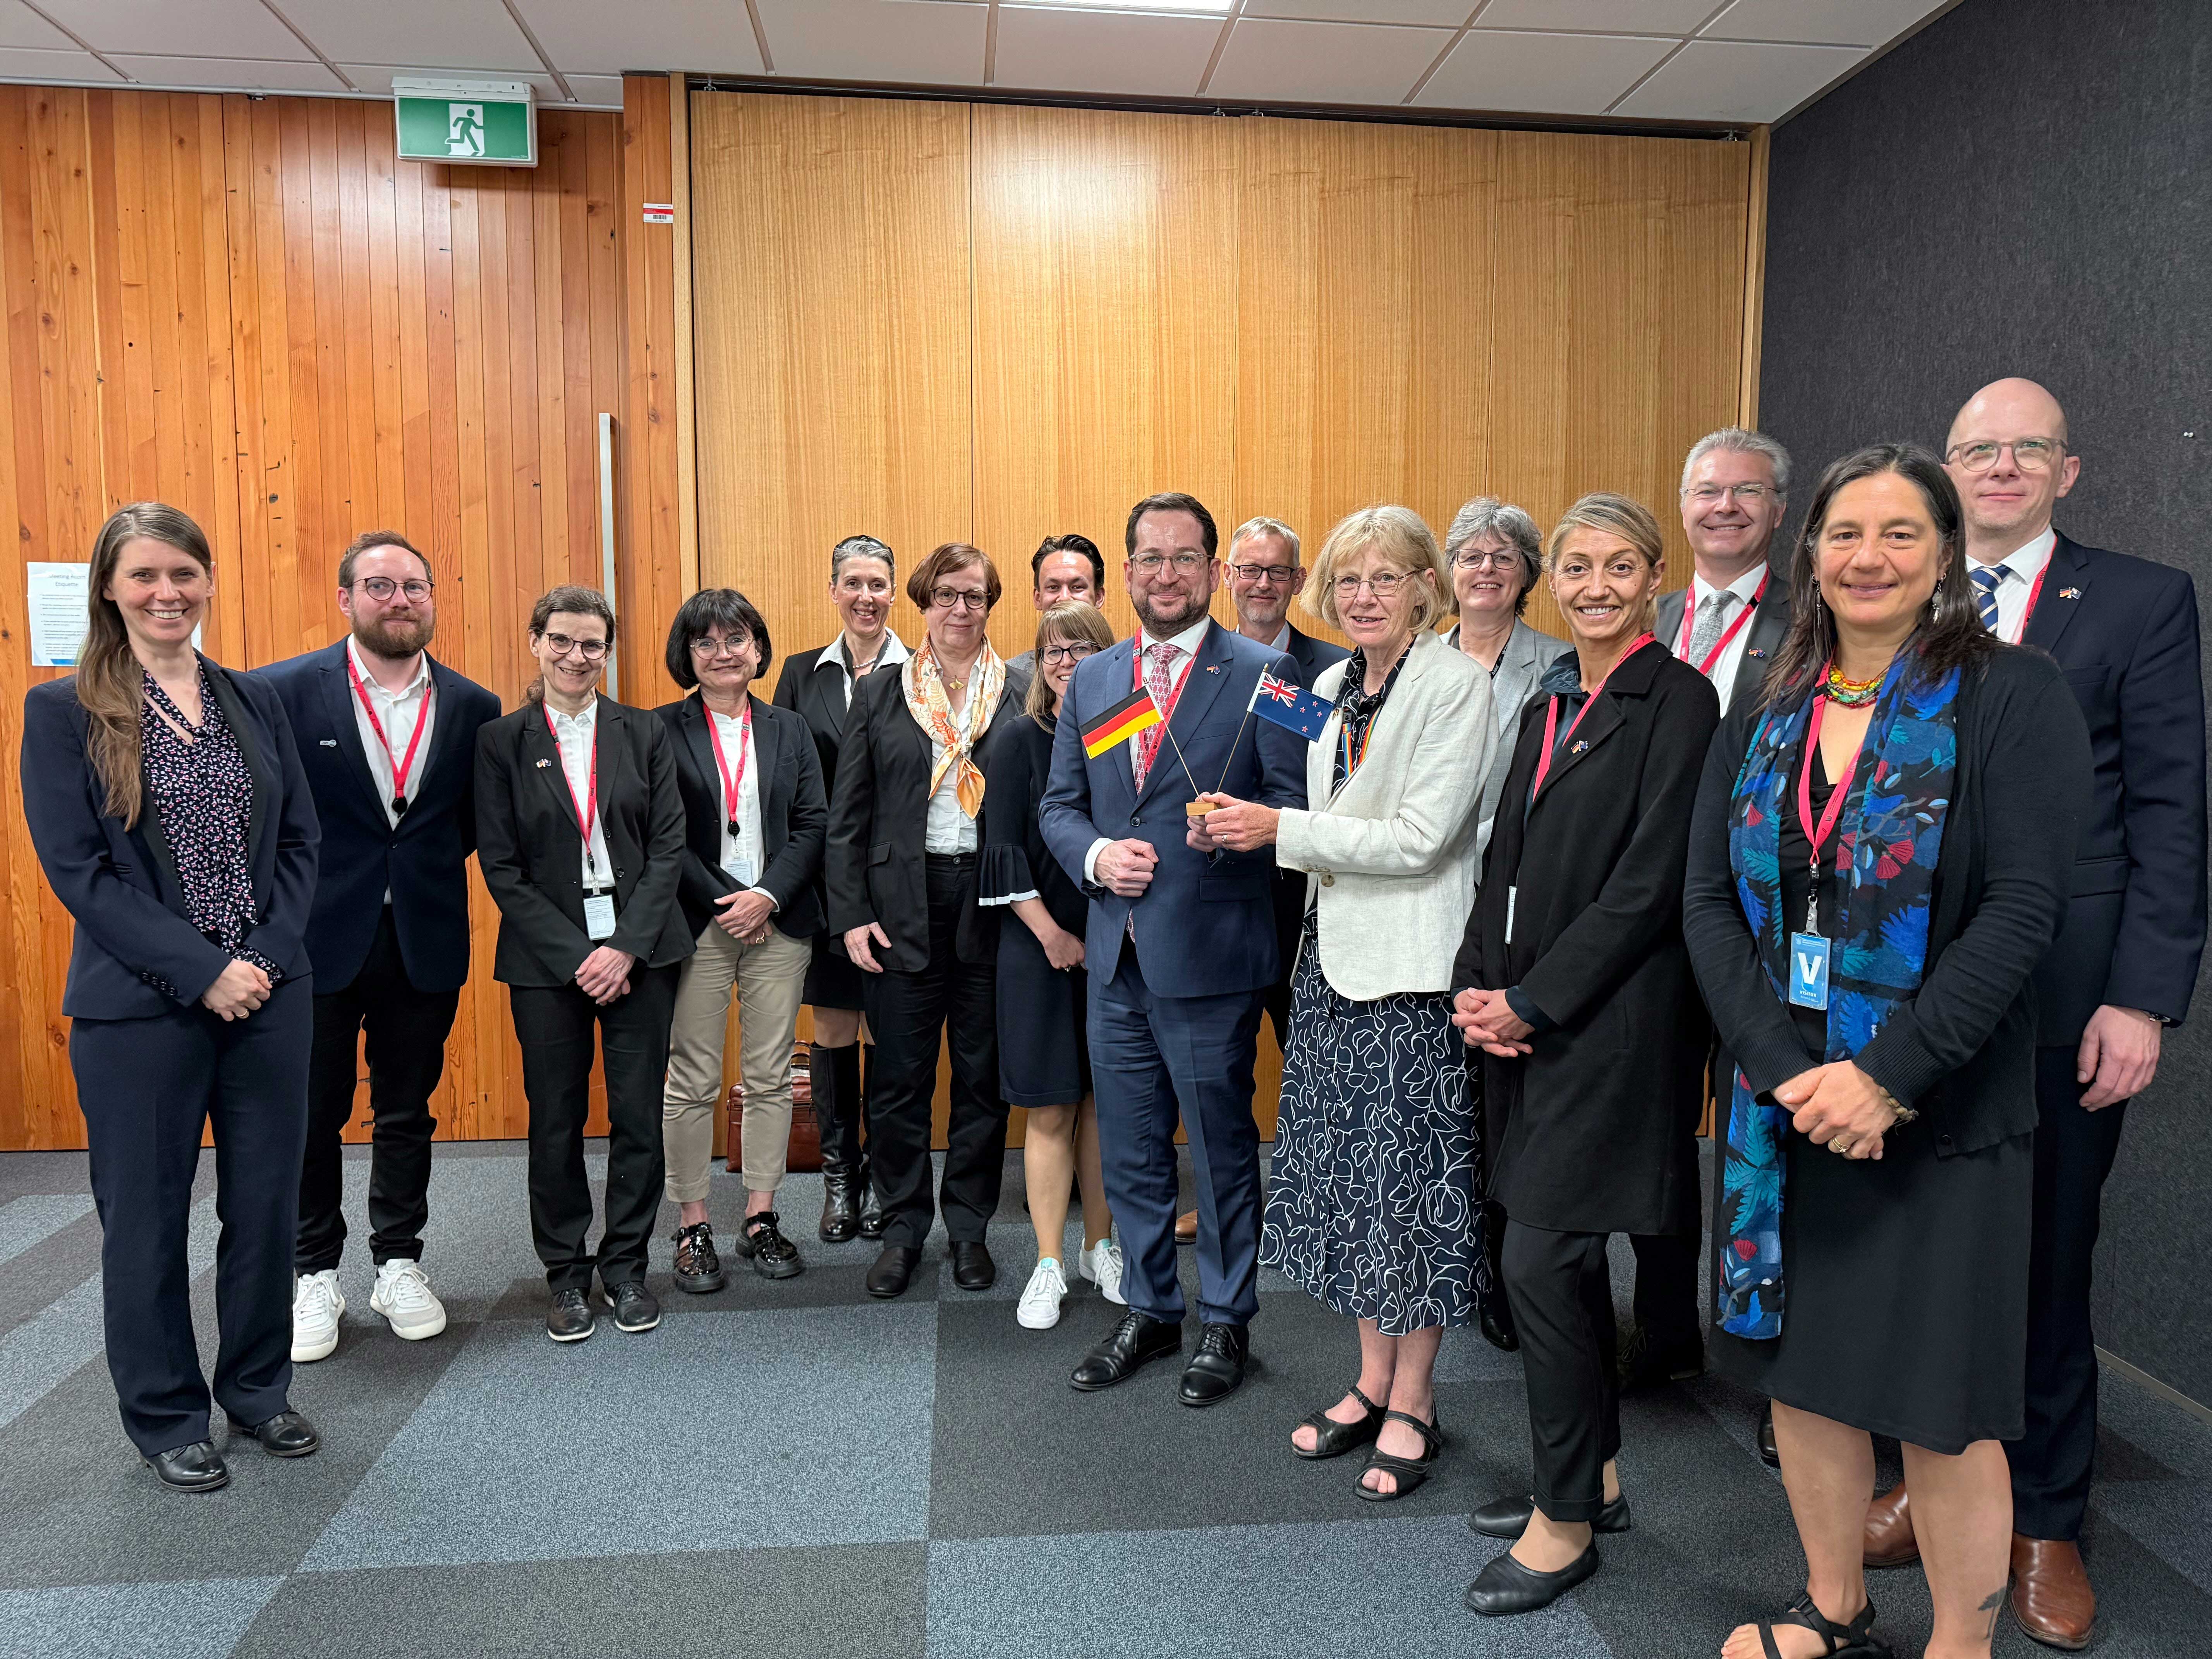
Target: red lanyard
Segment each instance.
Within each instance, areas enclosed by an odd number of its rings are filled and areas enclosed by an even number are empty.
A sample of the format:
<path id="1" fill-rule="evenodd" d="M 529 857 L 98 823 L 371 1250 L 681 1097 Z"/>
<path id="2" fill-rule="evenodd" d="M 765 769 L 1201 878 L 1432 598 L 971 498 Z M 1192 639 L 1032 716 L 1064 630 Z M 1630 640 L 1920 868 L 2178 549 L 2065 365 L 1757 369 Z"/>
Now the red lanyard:
<path id="1" fill-rule="evenodd" d="M 739 836 L 739 805 L 750 738 L 750 699 L 739 717 L 741 732 L 733 780 L 719 734 L 717 718 L 712 708 L 703 708 L 726 795 L 728 834 L 733 838 Z"/>
<path id="2" fill-rule="evenodd" d="M 1542 750 L 1530 793 L 1531 804 L 1540 793 L 1552 765 L 1559 703 L 1559 696 L 1556 693 L 1549 698 Z M 1613 672 L 1646 644 L 1655 642 L 1655 635 L 1648 631 L 1638 636 L 1604 678 L 1588 695 L 1583 707 L 1567 729 L 1566 740 L 1571 742 L 1577 729 L 1595 704 Z"/>
<path id="3" fill-rule="evenodd" d="M 395 815 L 404 815 L 409 805 L 405 793 L 406 781 L 411 774 L 417 750 L 428 720 L 433 687 L 426 682 L 423 698 L 404 759 L 396 756 L 360 675 L 351 649 L 345 653 L 350 683 L 374 732 L 385 749 L 392 777 L 392 808 Z"/>
<path id="4" fill-rule="evenodd" d="M 584 852 L 589 871 L 593 877 L 597 876 L 596 856 L 592 846 L 592 830 L 596 820 L 597 787 L 596 762 L 597 726 L 593 721 L 588 793 L 586 801 L 579 802 L 567 772 L 564 754 L 561 763 L 562 781 L 571 799 L 581 835 Z M 556 742 L 556 753 L 560 753 L 559 734 L 555 726 L 551 708 L 541 704 L 549 732 Z"/>
<path id="5" fill-rule="evenodd" d="M 1747 604 L 1727 628 L 1701 661 L 1695 665 L 1700 673 L 1709 678 L 1723 652 L 1759 605 L 1771 577 L 1771 569 L 1765 576 Z M 1691 647 L 1692 627 L 1695 608 L 1686 596 L 1680 641 L 1674 653 L 1680 659 L 1686 662 Z"/>
<path id="6" fill-rule="evenodd" d="M 1838 823 L 1864 745 L 1864 734 L 1832 789 L 1826 809 L 1816 825 L 1812 813 L 1810 780 L 1813 763 L 1819 744 L 1827 699 L 1823 694 L 1815 697 L 1804 750 L 1798 787 L 1798 809 L 1802 825 L 1810 842 L 1809 863 L 1815 890 L 1813 901 L 1808 905 L 1808 915 L 1816 914 L 1821 847 Z M 1838 875 L 1843 873 L 1839 860 Z"/>

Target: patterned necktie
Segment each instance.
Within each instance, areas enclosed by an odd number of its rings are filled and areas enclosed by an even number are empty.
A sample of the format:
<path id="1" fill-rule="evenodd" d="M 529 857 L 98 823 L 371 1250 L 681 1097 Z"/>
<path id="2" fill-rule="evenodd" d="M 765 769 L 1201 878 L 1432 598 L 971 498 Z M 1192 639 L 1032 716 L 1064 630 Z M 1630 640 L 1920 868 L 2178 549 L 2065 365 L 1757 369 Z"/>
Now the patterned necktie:
<path id="1" fill-rule="evenodd" d="M 1145 647 L 1146 687 L 1163 717 L 1162 722 L 1139 733 L 1133 764 L 1133 778 L 1136 789 L 1142 790 L 1164 734 L 1166 719 L 1171 713 L 1171 700 L 1175 680 L 1175 665 L 1183 653 L 1180 647 L 1169 643 L 1155 643 Z"/>
<path id="2" fill-rule="evenodd" d="M 1732 591 L 1724 590 L 1710 594 L 1699 603 L 1690 642 L 1688 658 L 1691 665 L 1700 667 L 1721 635 L 1728 608 L 1737 598 Z"/>
<path id="3" fill-rule="evenodd" d="M 1996 595 L 1997 588 L 2008 572 L 2008 565 L 2001 563 L 1995 566 L 1977 566 L 1969 573 L 1976 591 L 1976 601 L 1979 617 L 1984 626 L 1993 634 L 1999 632 L 1999 611 Z"/>

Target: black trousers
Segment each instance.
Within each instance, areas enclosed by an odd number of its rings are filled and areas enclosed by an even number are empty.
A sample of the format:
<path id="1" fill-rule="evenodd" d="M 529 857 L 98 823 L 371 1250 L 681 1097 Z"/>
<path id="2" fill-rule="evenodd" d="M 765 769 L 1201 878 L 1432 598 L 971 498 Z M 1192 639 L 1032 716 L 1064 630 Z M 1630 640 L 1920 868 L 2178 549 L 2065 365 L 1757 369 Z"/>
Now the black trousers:
<path id="1" fill-rule="evenodd" d="M 628 994 L 603 1008 L 574 984 L 552 988 L 509 986 L 512 1013 L 522 1051 L 524 1085 L 529 1107 L 528 1183 L 533 1242 L 552 1291 L 588 1290 L 594 1267 L 606 1287 L 644 1278 L 665 1179 L 662 1115 L 672 1013 L 680 967 L 633 967 Z M 605 1225 L 596 1255 L 586 1247 L 593 1209 L 583 1150 L 596 1032 L 605 1078 L 610 1125 Z"/>
<path id="2" fill-rule="evenodd" d="M 456 1017 L 459 992 L 421 992 L 411 984 L 401 959 L 391 906 L 386 905 L 364 963 L 349 986 L 314 998 L 307 1137 L 301 1181 L 295 1267 L 302 1274 L 337 1267 L 347 1233 L 343 1211 L 343 1130 L 352 1115 L 362 1034 L 370 1079 L 373 1145 L 368 1203 L 373 1262 L 421 1258 L 435 1122 L 428 1102 L 442 1075 L 445 1042 Z"/>
<path id="3" fill-rule="evenodd" d="M 941 1037 L 949 1048 L 952 1070 L 947 1155 L 938 1200 L 950 1240 L 981 1243 L 1000 1200 L 1008 1111 L 999 1093 L 995 961 L 965 963 L 956 954 L 955 933 L 969 880 L 963 860 L 931 854 L 927 865 L 930 965 L 916 973 L 890 970 L 866 976 L 866 1014 L 876 1041 L 867 1085 L 867 1133 L 874 1187 L 886 1217 L 884 1244 L 920 1248 L 932 1229 L 932 1111 Z"/>
<path id="4" fill-rule="evenodd" d="M 1620 1448 L 1615 1327 L 1607 1260 L 1607 1235 L 1547 1231 L 1508 1219 L 1503 1249 L 1504 1281 L 1520 1337 L 1531 1425 L 1534 1500 L 1544 1514 L 1556 1522 L 1594 1522 L 1603 1506 L 1602 1469 Z"/>
<path id="5" fill-rule="evenodd" d="M 1703 1240 L 1701 1225 L 1682 1235 L 1631 1235 L 1636 1265 L 1633 1304 L 1634 1317 L 1651 1342 L 1662 1348 L 1702 1340 L 1698 1304 L 1698 1274 Z"/>
<path id="6" fill-rule="evenodd" d="M 107 1360 L 126 1434 L 148 1455 L 210 1438 L 210 1390 L 203 1375 L 191 1315 L 187 1230 L 204 1125 L 212 1121 L 217 1170 L 216 1291 L 219 1337 L 212 1395 L 234 1425 L 252 1427 L 289 1408 L 293 1258 L 312 1036 L 312 978 L 281 982 L 266 1003 L 242 1021 L 225 1022 L 198 1005 L 145 1020 L 71 1022 L 70 1056 L 88 1132 L 90 1181 L 102 1225 L 102 1293 Z"/>
<path id="7" fill-rule="evenodd" d="M 2025 1401 L 2025 1434 L 2007 1447 L 2012 1474 L 2014 1529 L 2031 1539 L 2073 1540 L 2080 1534 L 2092 1482 L 2096 1434 L 2098 1373 L 2090 1303 L 2094 1251 L 2100 1229 L 2101 1188 L 2114 1163 L 2124 1121 L 2125 1102 L 2091 1113 L 2079 1104 L 2083 1088 L 2075 1077 L 2078 1045 L 2040 1047 L 2037 1053 L 2038 1130 L 2036 1133 Z"/>

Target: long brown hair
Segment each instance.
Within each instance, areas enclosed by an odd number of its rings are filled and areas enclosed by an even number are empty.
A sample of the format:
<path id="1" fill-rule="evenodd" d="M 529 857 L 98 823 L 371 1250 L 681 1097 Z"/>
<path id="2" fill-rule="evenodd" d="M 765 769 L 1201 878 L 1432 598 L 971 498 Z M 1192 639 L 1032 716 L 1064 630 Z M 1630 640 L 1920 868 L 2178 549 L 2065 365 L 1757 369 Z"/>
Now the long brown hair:
<path id="1" fill-rule="evenodd" d="M 143 809 L 142 685 L 143 671 L 132 653 L 119 605 L 106 593 L 124 547 L 133 539 L 149 538 L 185 554 L 211 574 L 211 554 L 204 534 L 186 514 L 161 502 L 137 502 L 120 507 L 109 517 L 96 537 L 88 574 L 88 623 L 74 681 L 77 699 L 87 714 L 88 755 L 106 788 L 105 811 L 135 827 Z"/>

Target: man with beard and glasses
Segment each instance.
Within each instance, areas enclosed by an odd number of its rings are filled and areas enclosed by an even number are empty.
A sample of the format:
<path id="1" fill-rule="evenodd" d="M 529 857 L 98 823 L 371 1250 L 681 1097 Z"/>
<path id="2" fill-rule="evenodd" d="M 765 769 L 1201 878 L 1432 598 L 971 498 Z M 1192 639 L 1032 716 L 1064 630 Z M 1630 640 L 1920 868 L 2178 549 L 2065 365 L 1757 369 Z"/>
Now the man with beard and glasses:
<path id="1" fill-rule="evenodd" d="M 470 962 L 466 861 L 477 845 L 473 787 L 477 728 L 502 713 L 495 696 L 428 656 L 435 623 L 434 586 L 428 558 L 392 531 L 361 535 L 339 561 L 337 603 L 351 631 L 339 642 L 259 670 L 285 705 L 322 828 L 324 854 L 305 939 L 316 974 L 307 1135 L 301 1179 L 292 1359 L 318 1361 L 334 1351 L 344 1303 L 337 1275 L 344 1239 L 341 1133 L 352 1114 L 364 1030 L 374 1139 L 368 1206 L 376 1278 L 369 1304 L 402 1339 L 421 1341 L 444 1330 L 447 1316 L 420 1267 L 434 1122 L 428 1109 Z"/>

